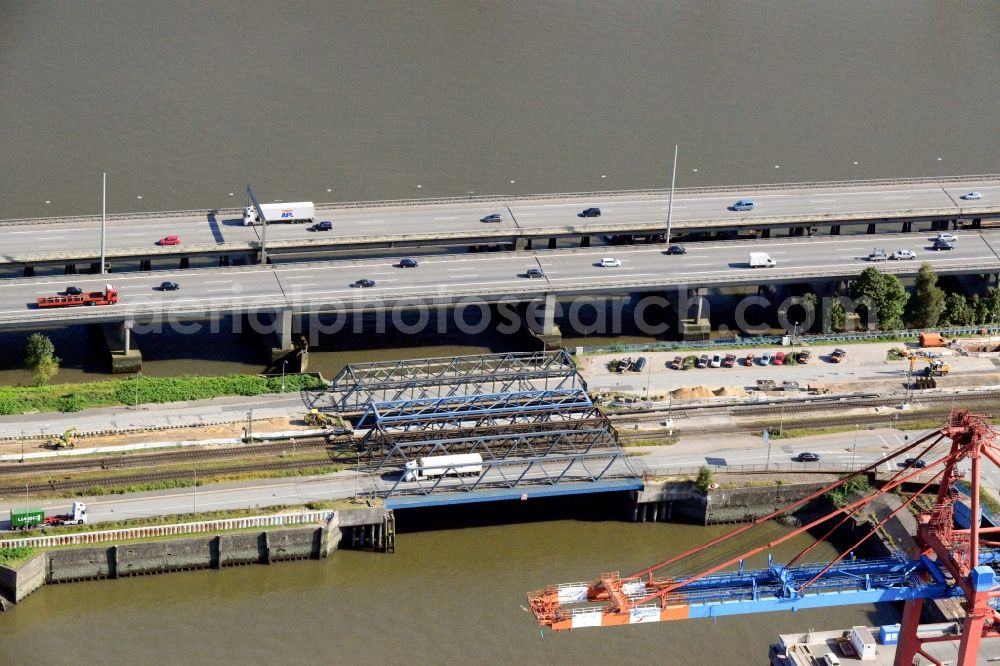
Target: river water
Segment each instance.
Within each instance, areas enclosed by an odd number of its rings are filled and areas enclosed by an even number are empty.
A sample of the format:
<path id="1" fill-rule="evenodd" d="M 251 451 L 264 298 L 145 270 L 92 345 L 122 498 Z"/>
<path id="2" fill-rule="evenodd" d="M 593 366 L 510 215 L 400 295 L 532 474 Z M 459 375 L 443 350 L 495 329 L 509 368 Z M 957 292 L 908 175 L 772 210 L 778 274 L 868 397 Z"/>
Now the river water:
<path id="1" fill-rule="evenodd" d="M 667 666 L 767 664 L 767 646 L 782 633 L 899 621 L 895 608 L 863 606 L 578 631 L 557 634 L 540 631 L 532 616 L 521 609 L 527 592 L 549 584 L 589 579 L 606 570 L 634 571 L 733 528 L 654 524 L 632 524 L 598 519 L 564 520 L 400 534 L 395 555 L 342 551 L 322 560 L 45 587 L 34 593 L 12 612 L 0 615 L 0 664 L 147 664 L 178 663 L 219 664 L 663 664 Z M 775 552 L 786 558 L 811 541 L 802 537 Z M 833 549 L 822 545 L 812 555 L 820 559 L 832 557 Z"/>
<path id="2" fill-rule="evenodd" d="M 669 181 L 672 147 L 680 144 L 677 186 L 995 173 L 1000 152 L 1000 39 L 1000 11 L 994 0 L 945 3 L 904 0 L 786 3 L 756 1 L 651 3 L 554 0 L 547 2 L 251 2 L 147 3 L 108 0 L 65 3 L 0 3 L 0 218 L 100 213 L 100 171 L 108 171 L 110 212 L 227 207 L 250 182 L 261 199 L 332 201 L 664 187 Z M 611 567 L 634 569 L 718 532 L 712 529 L 583 520 L 403 534 L 395 556 L 343 552 L 326 561 L 53 587 L 37 592 L 13 613 L 0 615 L 0 664 L 157 663 L 593 663 L 760 664 L 777 632 L 892 620 L 894 612 L 858 608 L 543 635 L 520 608 L 525 591 L 553 582 L 585 579 Z M 245 371 L 261 368 L 259 340 L 206 334 L 203 339 L 141 339 L 148 374 Z M 486 336 L 419 339 L 406 349 L 391 335 L 313 350 L 312 366 L 332 375 L 345 361 L 503 351 L 521 344 Z M 100 375 L 79 329 L 53 332 L 66 381 Z M 17 368 L 24 336 L 5 334 L 0 341 L 0 383 L 28 380 Z"/>

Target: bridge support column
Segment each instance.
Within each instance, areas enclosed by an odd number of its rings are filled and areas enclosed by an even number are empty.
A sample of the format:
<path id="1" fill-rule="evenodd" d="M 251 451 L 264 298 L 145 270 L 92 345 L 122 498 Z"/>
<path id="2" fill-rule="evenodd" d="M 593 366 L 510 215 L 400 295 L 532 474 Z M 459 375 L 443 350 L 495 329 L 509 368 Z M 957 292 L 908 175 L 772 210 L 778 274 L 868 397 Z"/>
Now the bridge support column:
<path id="1" fill-rule="evenodd" d="M 760 238 L 765 239 L 770 238 L 771 236 L 771 229 L 769 228 L 764 228 L 760 230 Z"/>
<path id="2" fill-rule="evenodd" d="M 34 267 L 31 265 L 25 265 L 24 268 L 24 277 L 34 277 Z"/>
<path id="3" fill-rule="evenodd" d="M 64 270 L 64 274 L 70 275 L 77 274 L 76 264 L 66 264 Z"/>
<path id="4" fill-rule="evenodd" d="M 982 227 L 981 222 L 981 218 L 973 218 L 971 226 L 971 228 L 975 229 L 979 229 Z"/>
<path id="5" fill-rule="evenodd" d="M 189 257 L 184 257 L 180 259 L 179 266 L 180 269 L 185 269 L 189 268 L 190 264 L 190 260 Z"/>
<path id="6" fill-rule="evenodd" d="M 830 230 L 830 235 L 840 235 L 841 233 L 841 225 L 837 224 L 839 225 L 831 225 Z"/>
<path id="7" fill-rule="evenodd" d="M 557 245 L 557 239 L 555 238 L 550 238 L 548 241 L 548 249 L 556 249 Z"/>
<path id="8" fill-rule="evenodd" d="M 231 260 L 230 256 L 226 255 L 219 256 L 219 267 L 226 267 L 231 265 Z"/>
<path id="9" fill-rule="evenodd" d="M 151 264 L 151 259 L 142 259 L 140 262 L 140 271 L 152 271 Z"/>
<path id="10" fill-rule="evenodd" d="M 591 240 L 590 236 L 582 236 L 580 240 L 580 248 L 589 248 L 591 245 Z"/>
<path id="11" fill-rule="evenodd" d="M 876 232 L 876 225 L 875 223 L 872 223 L 868 224 L 866 233 L 869 234 L 875 234 Z"/>
<path id="12" fill-rule="evenodd" d="M 128 320 L 118 323 L 100 324 L 102 332 L 110 357 L 111 372 L 115 374 L 126 373 L 135 373 L 141 371 L 142 365 L 142 356 L 140 350 L 131 345 L 131 331 L 136 323 L 132 320 Z"/>
<path id="13" fill-rule="evenodd" d="M 904 233 L 908 233 L 912 232 L 912 225 L 913 225 L 912 221 L 907 221 L 902 223 L 902 227 L 901 231 Z"/>
<path id="14" fill-rule="evenodd" d="M 686 341 L 693 340 L 705 340 L 709 339 L 711 331 L 710 319 L 704 314 L 704 305 L 706 301 L 707 289 L 703 288 L 685 288 L 679 295 L 680 304 L 677 310 L 679 318 L 679 326 L 682 340 Z M 693 317 L 689 317 L 691 314 L 692 298 L 694 307 Z"/>
<path id="15" fill-rule="evenodd" d="M 555 319 L 559 305 L 553 292 L 545 295 L 543 300 L 530 302 L 526 310 L 526 318 L 528 325 L 528 329 L 534 337 L 538 338 L 543 344 L 543 349 L 558 348 L 562 343 L 561 331 L 555 323 Z"/>
<path id="16" fill-rule="evenodd" d="M 526 239 L 522 237 L 518 237 L 514 239 L 514 243 L 513 247 L 514 251 L 522 251 L 530 248 L 530 240 Z"/>
<path id="17" fill-rule="evenodd" d="M 894 666 L 911 666 L 920 646 L 920 642 L 917 636 L 923 602 L 923 599 L 913 599 L 905 602 L 894 662 Z"/>

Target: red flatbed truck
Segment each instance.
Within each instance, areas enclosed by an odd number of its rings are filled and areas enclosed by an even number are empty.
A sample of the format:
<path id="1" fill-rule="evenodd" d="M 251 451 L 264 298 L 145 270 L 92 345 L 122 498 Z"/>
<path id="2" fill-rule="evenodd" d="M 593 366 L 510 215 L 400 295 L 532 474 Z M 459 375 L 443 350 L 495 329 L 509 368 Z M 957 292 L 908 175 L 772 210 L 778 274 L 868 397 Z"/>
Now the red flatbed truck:
<path id="1" fill-rule="evenodd" d="M 118 294 L 116 288 L 110 284 L 106 284 L 104 291 L 87 292 L 77 295 L 55 296 L 37 297 L 36 302 L 37 308 L 69 307 L 85 305 L 89 306 L 96 305 L 110 305 L 118 303 Z"/>

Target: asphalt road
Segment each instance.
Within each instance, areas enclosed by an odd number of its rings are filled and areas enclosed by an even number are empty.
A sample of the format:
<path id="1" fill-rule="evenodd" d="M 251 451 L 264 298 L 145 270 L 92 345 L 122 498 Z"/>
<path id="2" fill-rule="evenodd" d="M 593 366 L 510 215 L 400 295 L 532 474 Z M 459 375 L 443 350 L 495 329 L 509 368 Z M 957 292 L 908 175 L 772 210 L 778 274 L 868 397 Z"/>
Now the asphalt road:
<path id="1" fill-rule="evenodd" d="M 960 231 L 952 251 L 930 251 L 931 235 L 918 233 L 841 237 L 833 236 L 773 239 L 769 241 L 698 243 L 682 256 L 666 256 L 662 245 L 532 252 L 420 256 L 418 268 L 400 268 L 399 257 L 317 263 L 218 269 L 196 269 L 143 273 L 10 280 L 0 283 L 0 319 L 22 324 L 54 317 L 67 322 L 88 315 L 126 318 L 129 308 L 140 307 L 145 311 L 168 312 L 184 306 L 204 306 L 225 310 L 231 303 L 258 309 L 305 301 L 387 303 L 400 298 L 483 296 L 537 297 L 545 293 L 578 294 L 674 286 L 705 286 L 854 276 L 873 264 L 886 271 L 913 275 L 924 260 L 932 264 L 939 273 L 1000 271 L 1000 231 Z M 71 284 L 88 291 L 102 289 L 107 280 L 119 289 L 120 303 L 112 307 L 37 309 L 34 304 L 36 297 L 57 294 Z M 916 261 L 869 262 L 865 259 L 874 247 L 914 250 Z M 777 268 L 748 269 L 748 252 L 767 251 L 777 262 Z M 158 291 L 161 281 L 177 281 L 182 287 L 176 291 Z M 610 269 L 600 266 L 601 257 L 616 257 L 622 265 Z M 351 283 L 363 278 L 375 280 L 374 288 L 354 288 Z M 543 279 L 526 279 L 528 268 L 543 268 Z"/>
<path id="2" fill-rule="evenodd" d="M 435 205 L 362 207 L 318 211 L 316 221 L 331 220 L 332 231 L 312 233 L 305 224 L 273 224 L 268 227 L 268 243 L 306 243 L 322 239 L 403 238 L 407 236 L 456 234 L 466 236 L 536 229 L 603 229 L 620 225 L 666 223 L 667 199 L 661 196 L 645 195 L 623 196 L 592 197 L 488 203 L 476 202 Z M 808 220 L 826 216 L 890 218 L 929 210 L 942 217 L 970 216 L 970 211 L 997 211 L 1000 187 L 995 181 L 879 187 L 862 184 L 853 188 L 705 194 L 677 196 L 673 205 L 673 222 L 680 228 L 693 223 L 799 217 Z M 259 240 L 260 228 L 242 226 L 242 219 L 229 216 L 158 217 L 154 214 L 147 217 L 109 222 L 106 247 L 111 250 L 183 252 L 189 245 L 207 249 L 232 244 L 244 247 Z M 44 256 L 55 259 L 85 250 L 97 251 L 100 246 L 100 221 L 88 218 L 64 222 L 0 226 L 0 262 Z M 752 197 L 757 205 L 753 211 L 734 212 L 727 209 L 739 197 Z M 182 246 L 157 249 L 156 240 L 169 235 L 180 236 Z M 601 207 L 601 217 L 584 218 L 577 215 L 586 207 Z M 959 197 L 972 189 L 984 194 L 980 201 L 965 201 Z M 502 223 L 484 223 L 479 220 L 490 213 L 502 213 Z"/>

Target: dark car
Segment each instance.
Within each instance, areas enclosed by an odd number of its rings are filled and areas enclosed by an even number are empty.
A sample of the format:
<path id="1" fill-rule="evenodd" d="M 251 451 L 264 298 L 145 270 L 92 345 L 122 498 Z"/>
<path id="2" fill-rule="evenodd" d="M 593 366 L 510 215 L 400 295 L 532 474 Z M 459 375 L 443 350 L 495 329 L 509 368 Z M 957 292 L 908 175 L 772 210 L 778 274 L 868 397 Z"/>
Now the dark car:
<path id="1" fill-rule="evenodd" d="M 670 369 L 681 370 L 683 363 L 683 358 L 680 356 L 675 356 L 673 360 L 669 364 Z"/>
<path id="2" fill-rule="evenodd" d="M 685 247 L 678 245 L 671 245 L 666 252 L 666 254 L 671 255 L 681 255 L 686 254 L 687 251 Z"/>
<path id="3" fill-rule="evenodd" d="M 816 453 L 808 452 L 803 452 L 798 455 L 797 461 L 802 462 L 818 462 L 820 459 L 820 455 Z"/>
<path id="4" fill-rule="evenodd" d="M 332 222 L 328 221 L 323 221 L 313 225 L 313 226 L 309 228 L 312 231 L 328 231 L 332 230 Z"/>
<path id="5" fill-rule="evenodd" d="M 357 288 L 369 288 L 375 286 L 375 282 L 370 279 L 359 279 L 350 286 Z"/>
<path id="6" fill-rule="evenodd" d="M 400 259 L 399 266 L 403 268 L 414 268 L 418 267 L 418 262 L 416 259 L 408 258 Z"/>
<path id="7" fill-rule="evenodd" d="M 903 461 L 902 466 L 905 467 L 922 468 L 926 467 L 926 462 L 921 459 L 915 458 L 908 458 Z"/>
<path id="8" fill-rule="evenodd" d="M 807 364 L 811 357 L 811 352 L 808 350 L 803 350 L 797 353 L 796 359 L 799 364 Z"/>
<path id="9" fill-rule="evenodd" d="M 65 289 L 65 294 L 70 296 L 77 295 L 81 295 L 84 291 L 80 288 L 75 286 L 70 286 Z"/>
<path id="10" fill-rule="evenodd" d="M 501 213 L 494 213 L 484 216 L 480 221 L 484 223 L 497 223 L 502 222 L 503 219 Z"/>
<path id="11" fill-rule="evenodd" d="M 952 243 L 942 239 L 936 239 L 933 244 L 932 249 L 936 251 L 945 250 L 951 250 L 955 247 Z"/>
<path id="12" fill-rule="evenodd" d="M 162 291 L 172 291 L 177 290 L 181 287 L 178 283 L 170 281 L 165 281 L 160 284 L 159 289 Z"/>
<path id="13" fill-rule="evenodd" d="M 581 217 L 597 217 L 601 216 L 601 209 L 599 208 L 593 207 L 584 209 L 579 215 Z"/>
<path id="14" fill-rule="evenodd" d="M 531 278 L 543 278 L 544 274 L 543 270 L 539 268 L 530 268 L 525 273 L 526 277 Z"/>
<path id="15" fill-rule="evenodd" d="M 710 359 L 707 354 L 703 354 L 696 362 L 696 368 L 705 368 L 710 364 Z"/>

